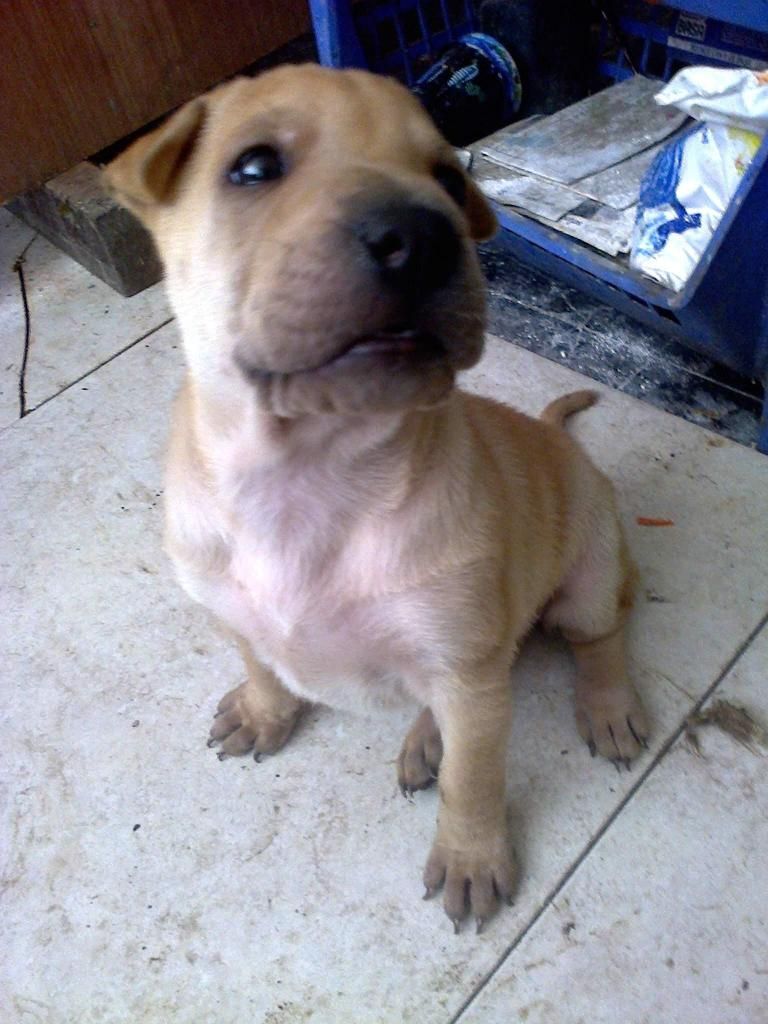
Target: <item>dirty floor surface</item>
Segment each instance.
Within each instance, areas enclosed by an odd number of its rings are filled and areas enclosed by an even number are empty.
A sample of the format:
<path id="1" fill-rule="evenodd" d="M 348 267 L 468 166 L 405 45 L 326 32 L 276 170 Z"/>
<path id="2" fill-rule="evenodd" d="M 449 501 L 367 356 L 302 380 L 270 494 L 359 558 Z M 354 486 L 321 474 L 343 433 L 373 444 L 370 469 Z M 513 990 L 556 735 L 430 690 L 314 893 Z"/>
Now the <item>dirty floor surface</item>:
<path id="1" fill-rule="evenodd" d="M 215 703 L 242 675 L 234 651 L 175 585 L 161 550 L 162 450 L 168 407 L 182 369 L 177 331 L 160 288 L 123 300 L 0 210 L 2 602 L 0 1019 L 6 1024 L 298 1024 L 510 1024 L 765 1024 L 768 1001 L 768 763 L 761 726 L 768 727 L 768 457 L 605 386 L 602 401 L 573 427 L 617 486 L 630 543 L 643 576 L 632 633 L 632 670 L 654 719 L 653 743 L 629 774 L 590 758 L 572 723 L 568 653 L 554 640 L 534 635 L 512 673 L 518 701 L 509 750 L 509 796 L 522 875 L 517 900 L 478 937 L 468 928 L 455 937 L 437 901 L 422 903 L 420 875 L 434 825 L 436 793 L 405 801 L 396 789 L 393 761 L 412 712 L 406 709 L 363 720 L 317 708 L 286 749 L 275 758 L 219 761 L 204 742 Z M 508 342 L 491 337 L 486 358 L 465 383 L 532 412 L 585 380 L 574 371 Z M 525 332 L 532 310 L 510 302 L 501 334 Z M 28 341 L 23 420 L 18 418 L 25 333 Z M 29 332 L 14 261 L 22 252 Z M 601 330 L 610 329 L 611 312 L 602 310 Z"/>

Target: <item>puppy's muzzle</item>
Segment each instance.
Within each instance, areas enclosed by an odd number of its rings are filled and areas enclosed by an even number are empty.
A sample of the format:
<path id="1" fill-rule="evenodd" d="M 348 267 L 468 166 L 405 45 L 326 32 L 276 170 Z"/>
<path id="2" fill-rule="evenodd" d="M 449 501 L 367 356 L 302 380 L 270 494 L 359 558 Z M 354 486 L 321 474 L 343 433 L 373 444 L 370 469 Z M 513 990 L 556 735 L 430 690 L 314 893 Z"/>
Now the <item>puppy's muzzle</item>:
<path id="1" fill-rule="evenodd" d="M 457 371 L 475 363 L 482 349 L 484 306 L 479 268 L 473 251 L 447 209 L 404 191 L 360 189 L 339 203 L 331 229 L 298 247 L 282 263 L 273 288 L 260 296 L 262 337 L 245 336 L 234 348 L 233 360 L 244 377 L 254 385 L 261 406 L 285 417 L 311 412 L 356 412 L 432 405 L 450 392 Z"/>
<path id="2" fill-rule="evenodd" d="M 296 302 L 291 310 L 291 341 L 299 337 L 304 327 L 306 338 L 316 337 L 323 322 L 328 324 L 324 337 L 335 335 L 336 344 L 316 354 L 311 343 L 299 355 L 296 365 L 278 369 L 262 364 L 262 355 L 246 342 L 237 346 L 234 353 L 235 364 L 247 378 L 255 382 L 284 372 L 309 372 L 331 367 L 364 367 L 363 359 L 376 355 L 396 357 L 385 365 L 391 370 L 402 369 L 406 363 L 415 367 L 448 356 L 446 346 L 435 326 L 435 306 L 451 305 L 443 296 L 458 276 L 464 255 L 463 242 L 450 218 L 438 209 L 400 195 L 372 198 L 358 194 L 346 203 L 335 241 L 336 268 L 345 267 L 348 280 L 358 282 L 343 298 L 333 289 L 340 280 L 330 272 L 325 287 L 316 288 L 315 302 L 305 304 L 303 318 L 296 317 Z M 329 313 L 337 323 L 329 323 Z"/>

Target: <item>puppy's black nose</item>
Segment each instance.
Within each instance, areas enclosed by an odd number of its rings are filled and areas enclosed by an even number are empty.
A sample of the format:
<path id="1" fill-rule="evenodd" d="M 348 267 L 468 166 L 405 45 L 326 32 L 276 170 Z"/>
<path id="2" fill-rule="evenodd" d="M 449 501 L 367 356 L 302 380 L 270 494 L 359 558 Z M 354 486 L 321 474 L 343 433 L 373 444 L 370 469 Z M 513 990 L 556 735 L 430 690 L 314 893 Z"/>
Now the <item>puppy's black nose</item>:
<path id="1" fill-rule="evenodd" d="M 434 290 L 445 284 L 457 268 L 461 252 L 461 243 L 457 233 L 447 216 L 431 208 L 399 202 L 393 202 L 377 206 L 365 212 L 354 225 L 355 234 L 364 247 L 369 260 L 384 283 L 400 293 L 416 294 Z"/>

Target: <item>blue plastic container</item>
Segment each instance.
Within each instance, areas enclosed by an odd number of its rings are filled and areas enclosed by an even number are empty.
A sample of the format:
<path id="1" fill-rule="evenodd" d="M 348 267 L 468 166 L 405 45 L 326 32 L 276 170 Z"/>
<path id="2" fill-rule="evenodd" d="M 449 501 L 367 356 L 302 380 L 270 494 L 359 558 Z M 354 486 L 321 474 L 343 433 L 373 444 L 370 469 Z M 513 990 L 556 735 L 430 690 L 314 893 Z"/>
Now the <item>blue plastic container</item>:
<path id="1" fill-rule="evenodd" d="M 587 246 L 503 206 L 495 208 L 510 247 L 520 259 L 579 288 L 747 376 L 758 378 L 768 387 L 768 138 L 767 134 L 697 268 L 681 292 L 673 293 Z M 607 82 L 621 80 L 636 72 L 667 80 L 685 64 L 768 67 L 768 0 L 685 0 L 685 4 L 650 5 L 641 1 L 624 3 L 618 25 L 626 51 L 613 61 L 596 61 L 595 74 Z M 320 58 L 325 65 L 365 67 L 396 76 L 411 86 L 445 46 L 477 27 L 469 0 L 363 0 L 352 5 L 349 0 L 309 0 Z M 768 400 L 765 400 L 758 449 L 768 454 Z"/>

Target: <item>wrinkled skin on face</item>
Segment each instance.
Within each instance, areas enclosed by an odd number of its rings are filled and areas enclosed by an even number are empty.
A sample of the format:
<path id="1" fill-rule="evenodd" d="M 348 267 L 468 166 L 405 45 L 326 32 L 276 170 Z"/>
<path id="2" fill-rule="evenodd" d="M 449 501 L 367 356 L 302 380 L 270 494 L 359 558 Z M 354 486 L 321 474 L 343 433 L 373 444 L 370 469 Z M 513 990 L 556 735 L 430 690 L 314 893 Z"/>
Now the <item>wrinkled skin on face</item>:
<path id="1" fill-rule="evenodd" d="M 107 172 L 115 193 L 151 228 L 164 261 L 169 292 L 180 319 L 192 375 L 203 388 L 206 380 L 248 382 L 263 410 L 289 417 L 315 412 L 383 411 L 436 404 L 451 390 L 457 370 L 473 365 L 481 354 L 485 312 L 483 284 L 473 241 L 495 231 L 494 216 L 416 100 L 397 83 L 362 72 L 335 72 L 308 66 L 278 69 L 255 79 L 237 79 L 188 105 L 117 160 Z M 420 251 L 414 276 L 404 272 L 394 286 L 382 267 L 399 261 L 401 253 L 379 255 L 369 240 L 382 211 L 419 211 L 408 242 Z M 278 164 L 264 180 L 244 185 L 232 182 L 232 167 L 253 148 L 276 155 Z M 439 220 L 441 227 L 424 241 L 419 224 L 425 219 Z M 447 264 L 437 276 L 428 269 L 442 261 Z"/>

